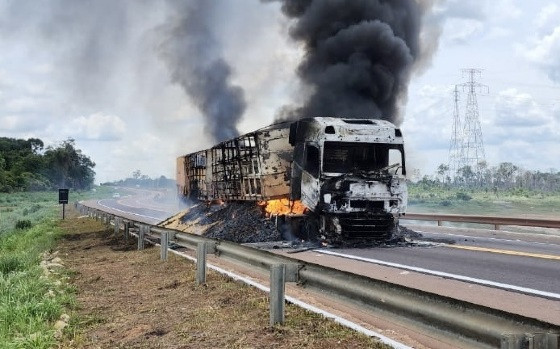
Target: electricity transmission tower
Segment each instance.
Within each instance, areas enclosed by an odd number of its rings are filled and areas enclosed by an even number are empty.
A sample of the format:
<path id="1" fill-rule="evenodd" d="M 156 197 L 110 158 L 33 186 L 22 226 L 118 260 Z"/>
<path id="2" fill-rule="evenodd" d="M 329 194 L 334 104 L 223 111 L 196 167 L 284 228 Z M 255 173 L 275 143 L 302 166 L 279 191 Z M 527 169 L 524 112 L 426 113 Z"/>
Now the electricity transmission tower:
<path id="1" fill-rule="evenodd" d="M 451 140 L 450 144 L 449 155 L 448 170 L 450 174 L 450 177 L 454 177 L 460 167 L 462 162 L 461 158 L 462 140 L 462 132 L 460 115 L 459 110 L 459 93 L 458 86 L 456 85 L 453 93 L 454 95 L 454 103 L 453 120 Z"/>
<path id="2" fill-rule="evenodd" d="M 474 172 L 480 163 L 485 161 L 485 152 L 481 125 L 479 117 L 479 110 L 477 98 L 477 91 L 488 93 L 488 86 L 480 84 L 477 80 L 481 76 L 482 70 L 478 69 L 463 69 L 463 76 L 468 76 L 468 81 L 455 87 L 454 94 L 454 107 L 453 124 L 449 155 L 449 168 L 451 177 L 455 177 L 458 170 L 467 166 Z M 458 87 L 462 87 L 463 91 L 467 91 L 467 98 L 465 115 L 462 121 L 459 110 L 459 94 Z"/>

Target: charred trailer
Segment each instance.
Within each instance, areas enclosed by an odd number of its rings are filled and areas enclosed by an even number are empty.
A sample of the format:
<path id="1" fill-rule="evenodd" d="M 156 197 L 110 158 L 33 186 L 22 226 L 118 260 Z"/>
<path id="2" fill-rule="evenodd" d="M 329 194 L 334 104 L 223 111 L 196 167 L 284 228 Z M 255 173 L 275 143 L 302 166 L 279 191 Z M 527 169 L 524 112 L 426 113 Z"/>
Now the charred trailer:
<path id="1" fill-rule="evenodd" d="M 200 151 L 182 156 L 177 159 L 177 184 L 179 193 L 191 200 L 210 201 L 265 201 L 289 197 L 291 165 L 293 154 L 293 147 L 288 143 L 290 123 L 279 123 L 238 137 L 218 144 L 209 149 Z"/>
<path id="2" fill-rule="evenodd" d="M 399 129 L 387 121 L 367 119 L 345 119 L 324 117 L 304 119 L 294 122 L 279 123 L 219 144 L 209 149 L 177 158 L 177 176 L 179 193 L 192 199 L 205 200 L 251 200 L 260 202 L 281 199 L 303 205 L 306 209 L 305 215 L 286 213 L 287 218 L 294 218 L 300 221 L 300 235 L 333 243 L 348 242 L 356 240 L 389 240 L 397 230 L 399 217 L 405 212 L 407 204 L 407 192 L 403 136 Z"/>

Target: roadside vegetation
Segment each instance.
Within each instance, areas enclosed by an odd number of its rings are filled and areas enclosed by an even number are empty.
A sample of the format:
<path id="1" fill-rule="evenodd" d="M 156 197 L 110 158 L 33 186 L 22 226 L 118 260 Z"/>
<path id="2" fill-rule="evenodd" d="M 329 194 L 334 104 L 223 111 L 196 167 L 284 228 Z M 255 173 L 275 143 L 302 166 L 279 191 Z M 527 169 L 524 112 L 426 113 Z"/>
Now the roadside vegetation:
<path id="1" fill-rule="evenodd" d="M 46 201 L 46 194 L 36 195 L 37 201 L 31 200 L 34 195 L 27 195 L 28 200 L 16 198 L 8 203 L 16 205 L 10 213 L 11 219 L 4 219 L 5 212 L 2 212 L 2 233 L 0 239 L 0 348 L 50 348 L 56 341 L 53 325 L 62 314 L 64 309 L 73 303 L 73 290 L 64 283 L 63 274 L 54 274 L 58 272 L 46 269 L 45 263 L 40 264 L 51 251 L 61 234 L 55 218 L 56 210 Z M 7 224 L 13 224 L 10 229 Z"/>
<path id="2" fill-rule="evenodd" d="M 42 191 L 60 188 L 67 188 L 83 190 L 89 189 L 93 186 L 95 173 L 93 169 L 96 165 L 92 160 L 75 147 L 74 139 L 68 139 L 57 145 L 44 148 L 44 143 L 40 139 L 32 138 L 26 140 L 0 137 L 0 192 Z"/>
<path id="3" fill-rule="evenodd" d="M 60 226 L 60 209 L 57 192 L 21 192 L 9 194 L 0 193 L 0 348 L 52 348 L 61 332 L 54 327 L 69 306 L 74 305 L 74 289 L 66 282 L 67 276 L 64 267 L 60 265 L 55 252 L 55 247 L 63 232 Z M 99 188 L 94 191 L 70 193 L 72 201 L 107 196 L 111 188 Z"/>
<path id="4" fill-rule="evenodd" d="M 439 166 L 437 174 L 431 177 L 425 175 L 419 182 L 409 183 L 409 211 L 421 213 L 451 213 L 462 214 L 518 216 L 522 215 L 535 216 L 558 217 L 560 213 L 560 172 L 553 171 L 545 172 L 524 170 L 510 163 L 501 163 L 498 167 L 488 167 L 483 164 L 474 171 L 467 167 L 459 170 L 453 180 L 449 175 L 449 168 L 443 164 Z"/>

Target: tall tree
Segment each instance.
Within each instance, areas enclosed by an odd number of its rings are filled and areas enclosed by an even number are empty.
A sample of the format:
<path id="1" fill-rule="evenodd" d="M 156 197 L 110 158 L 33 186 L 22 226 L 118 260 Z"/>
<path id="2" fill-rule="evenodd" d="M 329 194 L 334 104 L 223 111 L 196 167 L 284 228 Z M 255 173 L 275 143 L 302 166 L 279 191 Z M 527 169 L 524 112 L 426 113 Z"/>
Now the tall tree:
<path id="1" fill-rule="evenodd" d="M 55 185 L 76 189 L 88 189 L 93 185 L 95 173 L 93 169 L 96 165 L 92 160 L 81 152 L 81 150 L 75 148 L 75 140 L 69 138 L 56 147 L 48 147 L 44 155 L 46 167 L 46 174 L 50 181 Z"/>

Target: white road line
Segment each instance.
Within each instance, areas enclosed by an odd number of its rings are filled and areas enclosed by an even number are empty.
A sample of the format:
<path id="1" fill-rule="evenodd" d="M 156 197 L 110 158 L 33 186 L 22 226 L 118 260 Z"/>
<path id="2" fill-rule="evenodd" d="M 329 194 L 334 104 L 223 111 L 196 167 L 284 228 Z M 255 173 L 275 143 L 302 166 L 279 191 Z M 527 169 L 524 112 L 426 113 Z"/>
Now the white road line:
<path id="1" fill-rule="evenodd" d="M 379 260 L 361 257 L 324 250 L 312 250 L 315 252 L 350 259 L 401 269 L 417 272 L 424 274 L 439 276 L 445 278 L 453 279 L 488 286 L 517 292 L 533 296 L 537 296 L 551 299 L 560 300 L 560 294 L 512 285 L 505 284 L 487 280 L 479 279 L 461 275 L 453 274 L 422 268 Z"/>
<path id="2" fill-rule="evenodd" d="M 343 318 L 319 308 L 290 296 L 285 296 L 285 300 L 307 310 L 321 315 L 334 321 L 335 322 L 371 337 L 376 337 L 379 341 L 396 349 L 414 349 L 379 333 L 368 329 L 360 325 Z M 271 289 L 250 279 L 210 264 L 207 264 L 207 267 L 221 274 L 226 275 L 234 280 L 238 280 L 265 292 L 269 293 Z M 173 250 L 170 250 L 171 252 L 195 262 L 197 259 L 181 252 Z"/>
<path id="3" fill-rule="evenodd" d="M 105 205 L 100 202 L 104 200 L 98 200 L 97 203 L 99 205 L 106 208 L 116 211 L 124 213 L 129 214 L 136 216 L 147 218 L 155 220 L 158 222 L 159 222 L 163 219 L 160 218 L 143 215 L 127 211 L 122 210 Z"/>

